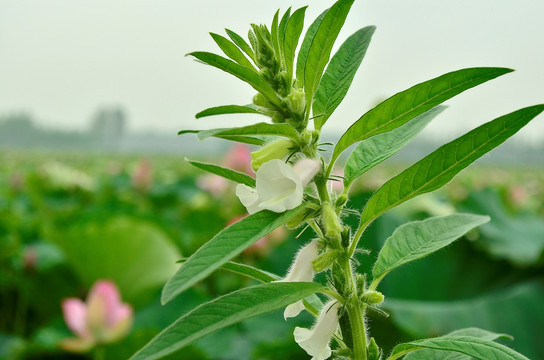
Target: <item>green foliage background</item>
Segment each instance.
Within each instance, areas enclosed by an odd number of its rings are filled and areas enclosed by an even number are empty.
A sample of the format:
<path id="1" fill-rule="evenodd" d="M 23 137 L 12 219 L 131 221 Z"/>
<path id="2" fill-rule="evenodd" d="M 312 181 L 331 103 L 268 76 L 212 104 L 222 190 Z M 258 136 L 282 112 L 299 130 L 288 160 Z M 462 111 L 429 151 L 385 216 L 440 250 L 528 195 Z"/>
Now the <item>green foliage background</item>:
<path id="1" fill-rule="evenodd" d="M 120 286 L 123 297 L 135 307 L 135 327 L 127 339 L 106 348 L 107 359 L 125 359 L 179 316 L 203 302 L 255 282 L 220 269 L 165 306 L 160 305 L 160 288 L 177 268 L 176 261 L 191 254 L 234 218 L 245 213 L 230 187 L 216 197 L 200 189 L 203 173 L 178 158 L 162 156 L 144 159 L 134 156 L 102 156 L 6 151 L 0 158 L 0 359 L 84 359 L 90 356 L 63 353 L 56 344 L 60 339 L 71 336 L 62 319 L 60 304 L 63 298 L 71 296 L 83 297 L 96 279 L 111 278 Z M 409 265 L 406 270 L 391 273 L 380 287 L 388 299 L 382 308 L 391 314 L 389 318 L 371 314 L 373 336 L 389 350 L 398 342 L 444 334 L 456 329 L 473 326 L 515 336 L 515 341 L 501 340 L 532 359 L 544 358 L 544 346 L 540 340 L 544 327 L 544 270 L 543 262 L 544 234 L 544 175 L 541 169 L 475 167 L 466 171 L 440 192 L 414 199 L 377 219 L 365 233 L 361 243 L 372 251 L 370 257 L 361 257 L 361 270 L 369 271 L 378 249 L 395 228 L 408 221 L 457 211 L 491 215 L 492 220 L 443 251 Z M 171 357 L 180 359 L 298 359 L 306 356 L 291 339 L 294 325 L 310 325 L 311 316 L 285 321 L 278 311 L 234 326 L 200 340 Z M 258 266 L 274 274 L 284 275 L 297 248 L 309 239 L 304 232 L 297 241 L 292 233 L 289 240 L 271 245 L 262 252 L 244 252 L 236 261 Z M 386 166 L 373 169 L 364 180 L 355 182 L 351 207 L 358 210 L 382 182 L 405 167 L 390 161 Z M 136 176 L 146 162 L 151 165 L 148 182 Z M 356 227 L 358 219 L 352 217 L 351 224 Z"/>

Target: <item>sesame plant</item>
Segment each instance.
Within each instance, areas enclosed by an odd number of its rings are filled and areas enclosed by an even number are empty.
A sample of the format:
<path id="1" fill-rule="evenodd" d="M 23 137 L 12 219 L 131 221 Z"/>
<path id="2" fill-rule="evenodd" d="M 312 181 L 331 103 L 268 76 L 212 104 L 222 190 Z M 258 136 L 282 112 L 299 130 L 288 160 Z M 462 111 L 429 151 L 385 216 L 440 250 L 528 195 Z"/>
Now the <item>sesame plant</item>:
<path id="1" fill-rule="evenodd" d="M 285 318 L 294 317 L 304 310 L 317 317 L 312 328 L 294 328 L 294 340 L 315 360 L 332 358 L 360 360 L 431 359 L 528 359 L 522 355 L 494 340 L 508 336 L 476 328 L 461 329 L 439 337 L 399 344 L 387 355 L 374 340 L 367 318 L 369 311 L 387 316 L 380 306 L 385 296 L 379 292 L 380 283 L 391 271 L 443 248 L 490 219 L 485 215 L 462 214 L 434 217 L 402 225 L 387 239 L 378 254 L 370 254 L 360 240 L 368 226 L 383 213 L 419 195 L 439 189 L 466 167 L 513 135 L 544 110 L 544 105 L 526 107 L 486 123 L 439 148 L 387 181 L 368 200 L 362 209 L 348 208 L 350 189 L 354 181 L 407 145 L 428 123 L 445 109 L 440 104 L 469 89 L 512 71 L 506 68 L 475 67 L 454 71 L 418 84 L 387 99 L 355 120 L 335 144 L 320 142 L 321 131 L 345 96 L 366 52 L 375 29 L 372 25 L 362 28 L 346 39 L 331 58 L 331 50 L 355 0 L 339 0 L 315 19 L 301 38 L 306 7 L 275 14 L 271 26 L 251 24 L 247 39 L 227 29 L 227 36 L 211 33 L 212 37 L 225 56 L 199 51 L 188 54 L 197 60 L 238 77 L 257 91 L 250 105 L 228 105 L 209 108 L 197 114 L 196 118 L 225 114 L 249 113 L 264 116 L 269 120 L 242 127 L 202 130 L 183 130 L 179 134 L 194 133 L 201 139 L 212 137 L 253 145 L 259 148 L 251 154 L 255 177 L 210 163 L 188 161 L 194 166 L 238 183 L 236 193 L 250 215 L 221 231 L 185 260 L 163 288 L 162 302 L 167 303 L 181 293 L 221 268 L 258 280 L 260 284 L 234 291 L 203 304 L 179 318 L 134 355 L 133 359 L 156 359 L 169 355 L 202 337 L 243 320 L 283 308 Z M 280 226 L 313 232 L 313 240 L 301 246 L 284 278 L 231 260 L 261 238 Z M 370 273 L 357 273 L 355 265 L 361 257 L 371 257 L 376 260 Z M 354 145 L 345 163 L 342 176 L 332 174 L 339 156 Z M 344 224 L 345 217 L 354 211 L 360 218 L 358 227 L 352 228 Z M 335 192 L 327 184 L 331 181 L 343 181 L 343 192 Z M 323 283 L 314 282 L 314 274 L 325 272 Z"/>

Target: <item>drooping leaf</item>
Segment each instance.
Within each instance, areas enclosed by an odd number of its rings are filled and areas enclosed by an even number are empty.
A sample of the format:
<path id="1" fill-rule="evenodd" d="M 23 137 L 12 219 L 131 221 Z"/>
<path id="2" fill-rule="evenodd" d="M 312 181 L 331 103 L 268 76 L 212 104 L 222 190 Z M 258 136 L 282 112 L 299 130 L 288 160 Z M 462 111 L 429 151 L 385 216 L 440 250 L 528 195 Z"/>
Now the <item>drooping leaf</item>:
<path id="1" fill-rule="evenodd" d="M 239 172 L 231 169 L 222 167 L 217 165 L 190 160 L 186 158 L 186 160 L 192 165 L 196 167 L 235 182 L 240 184 L 244 184 L 248 186 L 255 187 L 256 181 L 254 178 L 244 173 Z"/>
<path id="2" fill-rule="evenodd" d="M 464 354 L 480 360 L 529 360 L 527 357 L 501 344 L 489 340 L 471 336 L 453 336 L 449 335 L 436 338 L 418 340 L 398 345 L 394 349 L 388 360 L 398 359 L 409 353 L 423 348 L 428 349 L 442 350 Z"/>
<path id="3" fill-rule="evenodd" d="M 293 72 L 293 65 L 295 53 L 302 30 L 303 29 L 305 14 L 307 7 L 303 7 L 296 10 L 291 17 L 290 17 L 286 27 L 285 32 L 283 44 L 284 48 L 284 59 L 287 71 L 289 78 L 292 78 Z"/>
<path id="4" fill-rule="evenodd" d="M 205 130 L 183 130 L 177 133 L 180 135 L 190 133 L 195 133 L 200 140 L 210 137 L 218 137 L 247 136 L 257 135 L 268 136 L 280 136 L 289 138 L 297 142 L 299 138 L 298 132 L 291 126 L 287 124 L 280 124 L 258 123 L 252 125 L 234 128 L 224 128 Z"/>
<path id="5" fill-rule="evenodd" d="M 251 215 L 231 225 L 220 232 L 196 251 L 167 282 L 163 289 L 162 296 L 162 302 L 166 303 L 180 293 L 206 277 L 225 263 L 230 260 L 252 244 L 294 217 L 303 205 L 297 208 L 281 213 L 276 213 L 269 211 L 261 211 Z"/>
<path id="6" fill-rule="evenodd" d="M 321 129 L 331 115 L 344 98 L 347 93 L 355 75 L 365 55 L 372 36 L 375 30 L 375 26 L 369 26 L 359 30 L 346 40 L 332 58 L 318 86 L 314 97 L 312 110 L 316 129 Z"/>
<path id="7" fill-rule="evenodd" d="M 404 358 L 404 360 L 472 360 L 472 357 L 461 353 L 440 350 L 426 349 L 421 349 L 408 354 Z M 512 338 L 505 334 L 500 334 L 477 328 L 467 328 L 465 329 L 460 329 L 447 334 L 449 336 L 470 336 L 482 339 L 482 340 L 493 341 L 499 338 Z"/>
<path id="8" fill-rule="evenodd" d="M 182 135 L 191 133 L 196 134 L 200 140 L 211 136 L 223 139 L 225 140 L 238 142 L 246 144 L 263 146 L 266 142 L 265 137 L 251 136 L 224 135 L 218 135 L 211 131 L 211 133 L 205 133 L 209 130 L 183 130 L 178 132 L 178 135 Z M 198 136 L 203 131 L 202 137 Z"/>
<path id="9" fill-rule="evenodd" d="M 375 285 L 389 272 L 400 266 L 428 255 L 448 245 L 472 229 L 489 221 L 489 217 L 485 216 L 468 214 L 454 214 L 452 215 L 430 218 L 420 221 L 416 221 L 405 224 L 396 229 L 392 235 L 387 239 L 379 253 L 377 260 L 374 265 L 372 272 L 374 280 L 373 285 Z"/>
<path id="10" fill-rule="evenodd" d="M 221 49 L 229 58 L 233 60 L 237 63 L 250 69 L 254 71 L 258 71 L 254 67 L 239 49 L 236 45 L 224 37 L 218 34 L 210 33 L 213 39 Z"/>
<path id="11" fill-rule="evenodd" d="M 351 145 L 374 135 L 392 130 L 400 126 L 416 116 L 421 114 L 462 92 L 468 89 L 505 74 L 514 70 L 503 68 L 469 68 L 451 72 L 414 86 L 389 98 L 366 113 L 355 122 L 342 136 L 334 148 L 330 167 L 341 153 Z"/>
<path id="12" fill-rule="evenodd" d="M 332 48 L 349 12 L 354 0 L 339 0 L 330 8 L 320 24 L 311 44 L 306 61 L 304 73 L 304 87 L 308 109 L 311 105 L 313 97 L 326 65 L 329 61 L 330 55 Z"/>
<path id="13" fill-rule="evenodd" d="M 235 62 L 212 53 L 206 52 L 193 52 L 188 54 L 205 63 L 215 67 L 231 74 L 246 82 L 263 95 L 271 103 L 279 106 L 280 104 L 279 100 L 273 88 L 256 72 L 244 66 L 240 65 Z"/>
<path id="14" fill-rule="evenodd" d="M 228 29 L 225 29 L 225 30 L 227 34 L 236 45 L 243 51 L 253 60 L 255 59 L 255 56 L 253 51 L 247 42 L 239 35 L 233 31 Z"/>
<path id="15" fill-rule="evenodd" d="M 290 283 L 268 283 L 242 289 L 220 297 L 202 305 L 184 315 L 159 334 L 130 359 L 135 360 L 147 360 L 158 359 L 174 352 L 200 338 L 228 326 L 284 307 L 323 289 L 323 285 L 307 282 L 302 283 L 292 282 Z"/>
<path id="16" fill-rule="evenodd" d="M 361 226 L 357 232 L 361 232 L 374 219 L 390 209 L 418 195 L 436 190 L 444 185 L 463 169 L 480 157 L 502 143 L 544 110 L 544 105 L 537 105 L 518 110 L 482 125 L 457 139 L 441 147 L 385 183 L 367 202 L 361 216 Z"/>
<path id="17" fill-rule="evenodd" d="M 195 116 L 197 119 L 210 116 L 226 114 L 238 114 L 245 113 L 260 114 L 260 112 L 256 109 L 254 105 L 224 105 L 222 106 L 212 107 L 199 112 Z"/>
<path id="18" fill-rule="evenodd" d="M 298 53 L 296 65 L 296 77 L 299 87 L 303 87 L 304 81 L 305 68 L 310 48 L 313 40 L 323 19 L 327 13 L 329 9 L 327 9 L 319 15 L 309 27 L 307 30 L 300 48 Z M 295 46 L 292 51 L 295 52 Z"/>
<path id="19" fill-rule="evenodd" d="M 379 134 L 364 140 L 355 148 L 348 158 L 344 170 L 344 186 L 349 187 L 354 180 L 372 168 L 395 154 L 410 142 L 420 131 L 446 108 L 445 106 L 438 106 L 411 120 L 398 128 L 385 133 Z"/>

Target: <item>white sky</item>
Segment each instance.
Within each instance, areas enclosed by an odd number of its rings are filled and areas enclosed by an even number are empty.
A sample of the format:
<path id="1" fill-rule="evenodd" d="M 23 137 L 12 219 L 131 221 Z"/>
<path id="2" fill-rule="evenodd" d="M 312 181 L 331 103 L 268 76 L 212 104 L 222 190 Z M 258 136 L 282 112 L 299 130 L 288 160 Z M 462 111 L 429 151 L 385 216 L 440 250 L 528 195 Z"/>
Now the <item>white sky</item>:
<path id="1" fill-rule="evenodd" d="M 51 127 L 70 129 L 85 129 L 93 112 L 101 105 L 121 105 L 129 112 L 131 129 L 175 132 L 179 129 L 239 125 L 255 122 L 256 118 L 248 115 L 194 120 L 194 114 L 207 107 L 225 104 L 245 104 L 250 103 L 254 90 L 228 74 L 193 61 L 183 55 L 194 50 L 219 51 L 209 36 L 210 31 L 222 33 L 225 26 L 245 36 L 251 22 L 269 24 L 276 9 L 298 8 L 310 3 L 305 26 L 333 2 L 321 0 L 265 1 L 233 0 L 188 1 L 182 0 L 0 0 L 0 114 L 28 111 L 42 124 Z M 450 71 L 473 66 L 502 66 L 518 70 L 471 90 L 449 101 L 450 108 L 429 126 L 427 134 L 450 138 L 477 125 L 519 108 L 544 102 L 544 0 L 459 0 L 455 1 L 419 0 L 395 0 L 369 1 L 357 0 L 338 39 L 343 40 L 357 29 L 369 25 L 377 25 L 377 30 L 350 92 L 324 129 L 344 130 L 377 101 L 418 83 Z M 544 115 L 524 129 L 519 139 L 544 142 Z"/>

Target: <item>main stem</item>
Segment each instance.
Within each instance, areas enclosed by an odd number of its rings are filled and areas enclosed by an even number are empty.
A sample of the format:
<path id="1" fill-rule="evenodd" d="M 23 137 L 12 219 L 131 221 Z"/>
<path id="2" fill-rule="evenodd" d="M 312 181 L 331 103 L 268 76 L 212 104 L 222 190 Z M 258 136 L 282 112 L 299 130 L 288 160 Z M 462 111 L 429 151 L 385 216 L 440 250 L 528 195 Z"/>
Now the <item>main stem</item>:
<path id="1" fill-rule="evenodd" d="M 341 322 L 342 336 L 351 336 L 351 339 L 344 339 L 345 343 L 352 343 L 352 360 L 367 360 L 367 347 L 366 330 L 364 316 L 364 306 L 358 297 L 357 284 L 351 265 L 350 255 L 338 257 L 337 261 L 343 274 L 342 278 L 350 284 L 345 284 L 344 288 L 349 289 L 346 294 L 341 294 L 345 299 L 345 303 L 347 314 L 349 319 L 348 323 Z M 330 202 L 330 197 L 326 187 L 326 178 L 322 178 L 315 181 L 319 196 L 322 202 Z M 341 234 L 339 233 L 334 235 L 340 238 Z M 337 220 L 340 224 L 340 219 Z"/>

